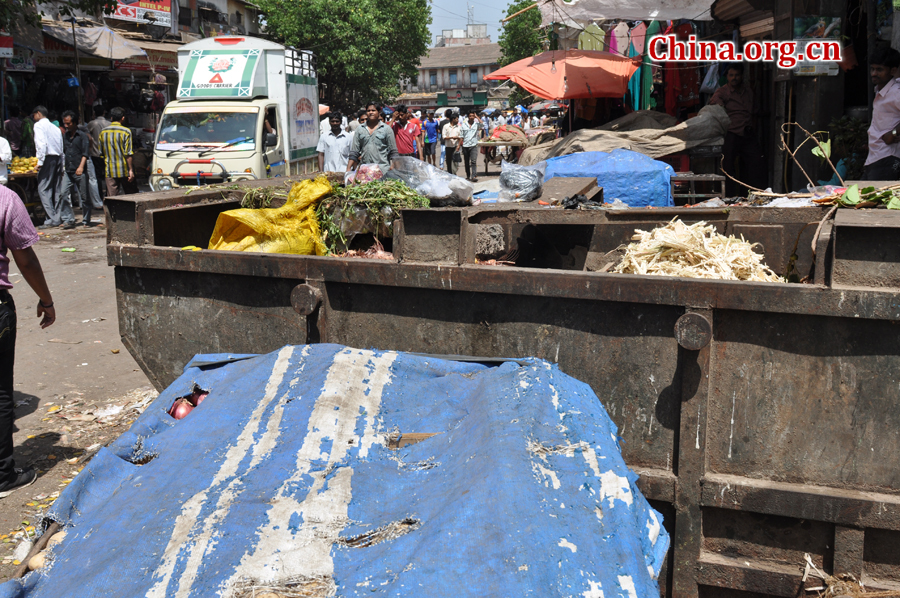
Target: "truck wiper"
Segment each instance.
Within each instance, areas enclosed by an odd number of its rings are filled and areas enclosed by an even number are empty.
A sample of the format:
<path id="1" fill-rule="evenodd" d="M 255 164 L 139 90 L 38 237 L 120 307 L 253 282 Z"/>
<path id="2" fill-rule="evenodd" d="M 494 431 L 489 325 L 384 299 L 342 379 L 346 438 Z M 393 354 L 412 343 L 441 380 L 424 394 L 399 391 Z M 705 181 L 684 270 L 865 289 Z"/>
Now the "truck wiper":
<path id="1" fill-rule="evenodd" d="M 189 151 L 190 148 L 194 148 L 192 149 L 207 147 L 204 145 L 189 145 L 182 148 L 168 151 L 165 157 L 168 157 L 175 153 L 184 152 Z"/>
<path id="2" fill-rule="evenodd" d="M 227 143 L 223 146 L 209 149 L 199 153 L 200 158 L 201 157 L 209 153 L 225 149 L 234 145 L 248 141 L 252 141 L 253 137 L 248 136 L 243 138 L 233 140 Z"/>

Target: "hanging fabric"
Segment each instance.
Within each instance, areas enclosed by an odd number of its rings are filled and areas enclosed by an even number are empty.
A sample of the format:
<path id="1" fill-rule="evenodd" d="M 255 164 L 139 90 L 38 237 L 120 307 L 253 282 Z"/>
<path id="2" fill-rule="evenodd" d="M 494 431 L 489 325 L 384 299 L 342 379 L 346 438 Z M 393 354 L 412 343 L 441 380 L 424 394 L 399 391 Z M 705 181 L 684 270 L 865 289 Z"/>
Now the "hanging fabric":
<path id="1" fill-rule="evenodd" d="M 642 79 L 640 109 L 647 110 L 651 109 L 651 96 L 653 88 L 653 67 L 652 62 L 649 56 L 649 46 L 650 40 L 660 32 L 660 22 L 654 20 L 647 29 L 645 35 L 643 66 L 641 70 Z"/>
<path id="2" fill-rule="evenodd" d="M 600 51 L 604 51 L 606 48 L 605 40 L 606 36 L 606 32 L 601 29 L 596 23 L 591 23 L 581 33 L 578 38 L 578 49 L 585 50 Z"/>
<path id="3" fill-rule="evenodd" d="M 624 56 L 628 56 L 629 52 L 629 46 L 630 42 L 629 37 L 629 25 L 624 21 L 617 24 L 611 33 L 614 36 L 616 45 L 616 52 Z"/>
<path id="4" fill-rule="evenodd" d="M 643 22 L 640 22 L 630 30 L 630 37 L 629 56 L 634 57 L 638 57 L 643 53 L 645 45 L 645 39 L 647 28 Z M 637 70 L 632 76 L 629 82 L 630 102 L 627 104 L 634 110 L 639 110 L 641 103 L 642 67 Z"/>

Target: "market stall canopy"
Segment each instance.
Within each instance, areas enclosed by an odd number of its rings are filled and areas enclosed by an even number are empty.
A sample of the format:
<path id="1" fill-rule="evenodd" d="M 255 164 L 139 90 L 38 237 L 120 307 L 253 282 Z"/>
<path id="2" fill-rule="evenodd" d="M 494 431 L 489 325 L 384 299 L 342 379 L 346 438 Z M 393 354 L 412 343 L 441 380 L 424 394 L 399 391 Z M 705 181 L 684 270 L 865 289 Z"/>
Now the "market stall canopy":
<path id="1" fill-rule="evenodd" d="M 700 20 L 712 20 L 711 7 L 713 0 L 670 0 L 662 4 L 658 0 L 538 0 L 538 6 L 542 16 L 542 27 L 547 27 L 555 23 L 582 29 L 592 21 L 600 19 L 649 20 L 675 20 L 679 19 Z"/>
<path id="2" fill-rule="evenodd" d="M 74 40 L 72 26 L 43 24 L 43 32 L 47 35 L 67 44 L 74 46 L 77 40 L 77 50 L 103 58 L 115 60 L 124 60 L 136 56 L 146 56 L 146 52 L 134 42 L 130 41 L 107 27 L 74 27 L 75 36 Z"/>
<path id="3" fill-rule="evenodd" d="M 627 90 L 628 81 L 639 67 L 639 57 L 635 60 L 609 52 L 578 50 L 558 50 L 546 52 L 515 62 L 485 76 L 484 80 L 510 80 L 534 95 L 547 100 L 611 97 L 622 97 Z"/>

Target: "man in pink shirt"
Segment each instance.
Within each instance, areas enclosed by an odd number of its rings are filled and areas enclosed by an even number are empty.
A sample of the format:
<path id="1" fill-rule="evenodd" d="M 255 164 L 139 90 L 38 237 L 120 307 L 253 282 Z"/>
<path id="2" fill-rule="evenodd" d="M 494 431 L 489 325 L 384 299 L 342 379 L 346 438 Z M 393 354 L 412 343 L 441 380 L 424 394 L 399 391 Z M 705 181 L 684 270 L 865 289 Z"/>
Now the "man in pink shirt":
<path id="1" fill-rule="evenodd" d="M 13 437 L 14 422 L 13 375 L 17 319 L 15 305 L 9 291 L 13 286 L 9 281 L 9 261 L 7 250 L 11 253 L 22 276 L 38 297 L 37 316 L 41 318 L 41 329 L 50 326 L 57 318 L 52 298 L 39 261 L 31 246 L 38 241 L 38 235 L 18 195 L 5 187 L 0 185 L 0 499 L 8 496 L 17 489 L 32 484 L 37 479 L 34 468 L 15 468 Z"/>
<path id="2" fill-rule="evenodd" d="M 410 122 L 410 115 L 405 105 L 398 105 L 391 122 L 391 126 L 395 136 L 398 152 L 401 156 L 412 157 L 416 157 L 421 160 L 423 159 L 423 142 L 421 128 L 417 124 Z"/>
<path id="3" fill-rule="evenodd" d="M 900 179 L 900 119 L 900 81 L 896 78 L 900 64 L 900 52 L 886 46 L 875 51 L 870 60 L 870 75 L 876 91 L 873 103 L 872 121 L 868 130 L 868 155 L 864 167 L 863 180 L 896 180 Z"/>

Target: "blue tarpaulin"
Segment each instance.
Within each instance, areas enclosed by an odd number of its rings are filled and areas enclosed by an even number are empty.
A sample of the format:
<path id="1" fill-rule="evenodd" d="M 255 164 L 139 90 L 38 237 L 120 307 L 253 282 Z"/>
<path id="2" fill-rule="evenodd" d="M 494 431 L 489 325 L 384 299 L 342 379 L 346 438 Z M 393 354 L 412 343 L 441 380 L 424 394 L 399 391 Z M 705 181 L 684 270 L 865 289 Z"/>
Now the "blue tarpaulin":
<path id="1" fill-rule="evenodd" d="M 670 165 L 633 151 L 622 149 L 617 149 L 610 152 L 581 152 L 547 159 L 547 169 L 544 182 L 554 177 L 596 177 L 598 186 L 602 187 L 604 202 L 611 203 L 617 198 L 631 207 L 643 207 L 650 206 L 665 207 L 674 205 L 671 192 L 670 179 L 675 173 Z"/>
<path id="2" fill-rule="evenodd" d="M 352 349 L 335 345 L 288 346 L 270 354 L 223 362 L 227 355 L 199 355 L 118 440 L 95 456 L 56 501 L 48 517 L 63 524 L 68 535 L 50 551 L 48 567 L 0 586 L 0 596 L 69 597 L 245 596 L 260 588 L 304 587 L 322 596 L 408 596 L 412 597 L 567 596 L 642 598 L 659 594 L 656 579 L 670 542 L 660 515 L 647 504 L 619 452 L 615 427 L 590 387 L 560 372 L 555 365 L 534 359 L 489 366 L 398 353 Z M 189 394 L 195 383 L 211 393 L 198 408 L 178 422 L 165 413 L 176 397 Z"/>

